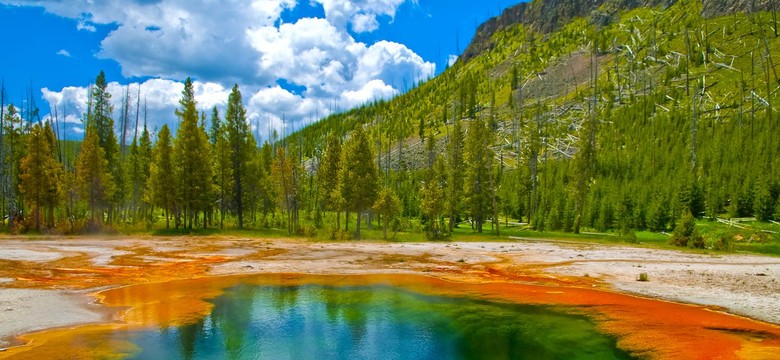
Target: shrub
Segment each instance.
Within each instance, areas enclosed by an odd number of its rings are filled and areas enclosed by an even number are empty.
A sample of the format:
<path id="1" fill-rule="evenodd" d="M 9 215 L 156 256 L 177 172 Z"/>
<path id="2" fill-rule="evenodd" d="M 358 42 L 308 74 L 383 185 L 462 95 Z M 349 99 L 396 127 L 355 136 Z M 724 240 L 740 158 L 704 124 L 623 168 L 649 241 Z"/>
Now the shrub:
<path id="1" fill-rule="evenodd" d="M 640 273 L 638 278 L 637 281 L 644 282 L 650 281 L 647 273 L 643 272 L 644 273 Z"/>
<path id="2" fill-rule="evenodd" d="M 686 210 L 680 220 L 675 227 L 671 237 L 670 242 L 673 245 L 681 247 L 690 246 L 696 248 L 704 248 L 704 240 L 702 236 L 697 233 L 695 226 L 695 219 L 690 211 Z"/>
<path id="3" fill-rule="evenodd" d="M 767 242 L 769 238 L 769 236 L 767 233 L 760 231 L 753 233 L 748 240 L 748 242 L 752 243 L 754 242 L 758 243 L 762 243 L 762 244 Z"/>
<path id="4" fill-rule="evenodd" d="M 688 246 L 692 248 L 701 249 L 705 248 L 705 241 L 704 237 L 700 235 L 696 232 L 694 232 L 694 234 L 690 237 L 688 242 Z"/>
<path id="5" fill-rule="evenodd" d="M 733 245 L 727 236 L 721 235 L 716 238 L 712 243 L 712 249 L 718 251 L 732 251 L 733 249 Z"/>

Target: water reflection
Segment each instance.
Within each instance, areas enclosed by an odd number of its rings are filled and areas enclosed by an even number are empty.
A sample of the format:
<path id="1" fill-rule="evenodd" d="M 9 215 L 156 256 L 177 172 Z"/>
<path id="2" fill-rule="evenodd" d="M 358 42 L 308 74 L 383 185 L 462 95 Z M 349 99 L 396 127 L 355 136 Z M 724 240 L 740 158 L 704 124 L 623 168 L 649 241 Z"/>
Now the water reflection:
<path id="1" fill-rule="evenodd" d="M 616 349 L 614 340 L 596 331 L 592 323 L 583 317 L 565 314 L 545 307 L 495 303 L 459 298 L 423 295 L 391 286 L 364 286 L 338 287 L 314 285 L 290 286 L 265 286 L 240 284 L 225 290 L 224 294 L 209 301 L 214 305 L 210 314 L 181 326 L 162 326 L 153 330 L 119 332 L 114 335 L 134 343 L 141 349 L 132 356 L 139 359 L 450 359 L 618 359 L 630 358 L 625 353 Z"/>

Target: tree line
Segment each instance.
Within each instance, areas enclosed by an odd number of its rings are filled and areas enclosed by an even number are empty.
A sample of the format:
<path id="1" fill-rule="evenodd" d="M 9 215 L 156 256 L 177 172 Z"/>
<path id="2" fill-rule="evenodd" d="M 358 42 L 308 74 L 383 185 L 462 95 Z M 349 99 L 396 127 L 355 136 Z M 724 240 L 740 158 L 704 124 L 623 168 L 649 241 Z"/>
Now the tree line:
<path id="1" fill-rule="evenodd" d="M 754 217 L 761 221 L 780 220 L 780 137 L 776 136 L 778 84 L 775 62 L 780 50 L 773 13 L 736 14 L 714 19 L 701 18 L 701 1 L 680 1 L 667 10 L 637 9 L 602 24 L 578 18 L 555 33 L 542 35 L 518 24 L 494 35 L 495 46 L 466 63 L 458 63 L 438 77 L 393 100 L 374 103 L 318 122 L 279 141 L 258 144 L 248 126 L 239 88 L 233 87 L 224 117 L 214 108 L 209 116 L 198 111 L 188 79 L 176 114 L 181 122 L 175 135 L 165 126 L 153 137 L 147 129 L 125 149 L 118 145 L 102 73 L 92 87 L 84 141 L 73 167 L 51 155 L 57 140 L 49 125 L 24 126 L 12 106 L 5 109 L 3 130 L 4 202 L 8 213 L 28 228 L 88 229 L 92 227 L 163 223 L 170 228 L 221 227 L 283 228 L 293 234 L 327 233 L 330 238 L 351 237 L 351 223 L 358 238 L 363 225 L 380 227 L 386 231 L 425 232 L 430 239 L 447 238 L 457 226 L 499 233 L 501 224 L 520 223 L 540 231 L 614 231 L 628 236 L 638 230 L 678 232 L 677 244 L 702 246 L 689 229 L 693 218 Z"/>

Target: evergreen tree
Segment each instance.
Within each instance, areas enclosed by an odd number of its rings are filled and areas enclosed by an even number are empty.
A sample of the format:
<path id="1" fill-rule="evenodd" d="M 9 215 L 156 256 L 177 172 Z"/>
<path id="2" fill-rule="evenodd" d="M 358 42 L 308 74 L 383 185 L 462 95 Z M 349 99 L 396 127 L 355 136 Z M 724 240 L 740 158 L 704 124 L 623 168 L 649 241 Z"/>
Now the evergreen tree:
<path id="1" fill-rule="evenodd" d="M 59 165 L 54 158 L 50 143 L 47 139 L 46 129 L 40 125 L 34 125 L 28 137 L 27 146 L 27 153 L 21 161 L 20 168 L 21 172 L 20 177 L 21 181 L 19 185 L 20 190 L 33 213 L 35 230 L 41 230 L 41 209 L 46 206 L 51 214 L 45 226 L 54 226 L 53 219 L 54 208 L 58 202 Z"/>
<path id="2" fill-rule="evenodd" d="M 339 183 L 346 210 L 355 212 L 358 218 L 355 238 L 360 240 L 361 214 L 369 209 L 376 202 L 379 176 L 374 154 L 374 150 L 364 129 L 358 127 L 344 146 L 342 165 L 339 174 Z"/>
<path id="3" fill-rule="evenodd" d="M 260 206 L 263 216 L 263 223 L 265 227 L 270 227 L 270 223 L 268 221 L 268 215 L 275 213 L 277 193 L 275 182 L 272 179 L 272 163 L 274 158 L 272 146 L 267 142 L 264 143 L 260 150 L 258 175 L 261 179 L 258 180 L 261 186 L 259 190 L 260 194 L 259 206 Z"/>
<path id="4" fill-rule="evenodd" d="M 177 188 L 177 201 L 182 212 L 185 227 L 192 229 L 196 217 L 199 211 L 204 211 L 204 219 L 203 226 L 206 227 L 205 214 L 211 202 L 212 192 L 212 182 L 213 170 L 211 161 L 210 144 L 205 130 L 199 126 L 199 118 L 191 79 L 187 77 L 180 102 L 181 108 L 176 111 L 176 115 L 181 119 L 174 146 L 174 159 Z"/>
<path id="5" fill-rule="evenodd" d="M 105 150 L 100 146 L 98 132 L 96 127 L 92 125 L 88 125 L 77 159 L 76 176 L 76 183 L 79 190 L 80 197 L 88 203 L 91 216 L 91 226 L 98 226 L 103 220 L 103 211 L 112 198 L 116 190 L 108 168 L 108 163 L 105 156 Z"/>
<path id="6" fill-rule="evenodd" d="M 490 142 L 485 140 L 492 138 L 490 133 L 485 123 L 482 119 L 474 119 L 471 124 L 466 142 L 465 155 L 466 159 L 465 180 L 465 193 L 467 206 L 476 230 L 481 234 L 483 225 L 486 219 L 492 212 L 492 201 L 493 189 L 491 188 L 492 180 L 492 173 L 493 153 L 489 146 Z"/>
<path id="7" fill-rule="evenodd" d="M 231 151 L 226 127 L 223 123 L 215 106 L 212 113 L 211 124 L 212 138 L 214 146 L 213 156 L 214 155 L 215 184 L 219 192 L 220 228 L 224 228 L 224 221 L 228 208 L 228 204 L 233 197 L 233 167 L 230 157 Z"/>
<path id="8" fill-rule="evenodd" d="M 273 161 L 271 173 L 274 178 L 275 186 L 277 190 L 278 199 L 280 206 L 287 212 L 287 227 L 289 233 L 296 233 L 298 224 L 297 219 L 300 200 L 298 182 L 296 176 L 295 164 L 293 158 L 289 156 L 284 147 L 279 147 Z"/>
<path id="9" fill-rule="evenodd" d="M 329 134 L 325 150 L 321 156 L 319 167 L 317 173 L 317 181 L 319 193 L 320 208 L 324 211 L 336 211 L 337 230 L 340 230 L 340 207 L 341 197 L 339 185 L 339 170 L 341 165 L 342 151 L 341 140 L 334 134 Z"/>
<path id="10" fill-rule="evenodd" d="M 446 200 L 445 193 L 447 176 L 445 168 L 445 161 L 442 156 L 438 156 L 429 171 L 426 181 L 424 182 L 420 191 L 420 211 L 424 217 L 426 233 L 427 238 L 433 240 L 446 238 L 449 234 L 444 224 L 443 215 L 446 210 L 445 205 Z"/>
<path id="11" fill-rule="evenodd" d="M 136 221 L 145 214 L 144 208 L 144 195 L 149 177 L 152 160 L 152 148 L 150 134 L 145 126 L 140 139 L 140 143 L 135 138 L 131 145 L 128 160 L 128 172 L 130 184 L 131 198 L 131 209 L 135 214 Z"/>
<path id="12" fill-rule="evenodd" d="M 447 184 L 446 205 L 449 218 L 449 231 L 452 232 L 461 213 L 463 200 L 464 182 L 463 174 L 465 169 L 463 152 L 464 142 L 464 136 L 461 121 L 455 120 L 448 144 L 447 171 Z"/>
<path id="13" fill-rule="evenodd" d="M 383 238 L 387 240 L 387 230 L 391 223 L 397 219 L 401 212 L 401 205 L 400 200 L 393 190 L 389 187 L 383 187 L 378 194 L 377 200 L 373 207 L 375 213 L 381 216 L 383 227 Z"/>
<path id="14" fill-rule="evenodd" d="M 176 205 L 177 181 L 174 160 L 173 161 L 174 151 L 173 142 L 170 131 L 167 125 L 163 125 L 158 133 L 156 142 L 154 146 L 152 154 L 153 161 L 150 168 L 150 175 L 147 182 L 146 189 L 146 201 L 163 209 L 166 222 L 166 229 L 170 227 L 170 215 L 174 210 Z"/>
<path id="15" fill-rule="evenodd" d="M 11 103 L 3 115 L 3 136 L 4 146 L 2 155 L 4 167 L 4 171 L 0 176 L 2 176 L 3 194 L 4 201 L 3 205 L 9 221 L 9 226 L 13 231 L 16 220 L 20 218 L 23 203 L 21 194 L 17 185 L 20 181 L 19 177 L 21 160 L 24 156 L 27 148 L 26 143 L 26 137 L 23 131 L 23 127 L 22 120 L 15 106 Z"/>
<path id="16" fill-rule="evenodd" d="M 209 132 L 209 138 L 212 146 L 215 146 L 221 130 L 223 130 L 222 128 L 221 119 L 218 110 L 215 105 L 212 110 L 211 122 L 211 126 Z"/>
<path id="17" fill-rule="evenodd" d="M 124 200 L 126 193 L 125 181 L 126 183 L 125 171 L 119 144 L 116 137 L 112 115 L 114 109 L 110 101 L 111 95 L 108 91 L 104 72 L 102 70 L 97 77 L 90 93 L 91 101 L 88 111 L 87 126 L 94 126 L 97 135 L 99 140 L 99 145 L 104 151 L 112 181 L 114 190 L 110 199 L 108 199 L 113 206 L 121 206 Z M 113 209 L 109 210 L 109 223 L 114 215 Z"/>
<path id="18" fill-rule="evenodd" d="M 226 116 L 226 120 L 227 136 L 230 147 L 230 158 L 233 166 L 232 170 L 233 176 L 233 202 L 238 218 L 238 224 L 239 228 L 243 228 L 244 210 L 244 186 L 247 181 L 246 177 L 250 174 L 246 168 L 251 159 L 255 141 L 253 136 L 250 131 L 246 118 L 246 111 L 242 103 L 242 97 L 237 84 L 234 86 L 230 95 L 229 94 Z"/>

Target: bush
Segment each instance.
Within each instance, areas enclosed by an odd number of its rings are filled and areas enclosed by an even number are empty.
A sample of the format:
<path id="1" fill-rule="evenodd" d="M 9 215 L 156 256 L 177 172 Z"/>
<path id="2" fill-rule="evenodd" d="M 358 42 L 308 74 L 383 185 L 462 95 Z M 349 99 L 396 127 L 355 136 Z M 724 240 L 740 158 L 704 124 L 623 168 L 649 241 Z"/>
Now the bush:
<path id="1" fill-rule="evenodd" d="M 697 233 L 695 226 L 695 219 L 690 211 L 686 210 L 680 220 L 675 227 L 671 237 L 670 242 L 673 245 L 681 247 L 690 246 L 696 248 L 704 248 L 704 240 L 702 236 Z"/>
<path id="2" fill-rule="evenodd" d="M 733 249 L 733 245 L 727 236 L 720 235 L 712 243 L 712 249 L 718 251 L 732 251 Z"/>
<path id="3" fill-rule="evenodd" d="M 425 234 L 427 239 L 433 241 L 442 240 L 446 240 L 450 238 L 450 234 L 446 226 L 438 226 L 440 227 L 430 228 L 426 229 Z"/>
<path id="4" fill-rule="evenodd" d="M 621 231 L 620 238 L 626 242 L 629 243 L 634 244 L 638 243 L 638 240 L 634 231 L 632 230 L 624 230 L 626 231 Z"/>
<path id="5" fill-rule="evenodd" d="M 767 233 L 760 231 L 753 233 L 748 240 L 749 243 L 761 243 L 761 244 L 765 243 L 769 240 L 769 236 Z"/>
<path id="6" fill-rule="evenodd" d="M 644 282 L 650 281 L 649 280 L 648 274 L 643 272 L 644 273 L 640 273 L 638 278 L 637 281 Z"/>
<path id="7" fill-rule="evenodd" d="M 694 234 L 689 238 L 688 245 L 692 248 L 701 249 L 705 248 L 705 241 L 704 237 L 700 235 L 696 232 L 694 232 Z"/>

